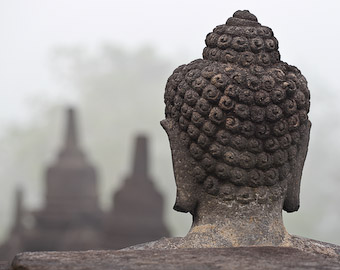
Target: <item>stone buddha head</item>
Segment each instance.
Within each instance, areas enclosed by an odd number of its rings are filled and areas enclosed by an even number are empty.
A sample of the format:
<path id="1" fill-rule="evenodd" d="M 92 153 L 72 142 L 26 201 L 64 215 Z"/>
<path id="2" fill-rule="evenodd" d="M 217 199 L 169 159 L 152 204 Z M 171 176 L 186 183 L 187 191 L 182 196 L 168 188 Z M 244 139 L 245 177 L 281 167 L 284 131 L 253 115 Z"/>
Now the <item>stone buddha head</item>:
<path id="1" fill-rule="evenodd" d="M 206 46 L 203 51 L 203 59 L 197 59 L 188 64 L 179 66 L 168 79 L 165 92 L 165 119 L 161 123 L 168 135 L 171 148 L 177 191 L 175 210 L 196 214 L 200 205 L 210 205 L 222 205 L 226 208 L 258 207 L 274 205 L 288 212 L 297 211 L 299 207 L 300 180 L 308 146 L 310 126 L 308 115 L 310 104 L 310 95 L 305 78 L 297 68 L 281 61 L 278 49 L 278 42 L 271 29 L 258 23 L 257 18 L 248 11 L 238 11 L 224 24 L 218 26 L 206 36 Z"/>

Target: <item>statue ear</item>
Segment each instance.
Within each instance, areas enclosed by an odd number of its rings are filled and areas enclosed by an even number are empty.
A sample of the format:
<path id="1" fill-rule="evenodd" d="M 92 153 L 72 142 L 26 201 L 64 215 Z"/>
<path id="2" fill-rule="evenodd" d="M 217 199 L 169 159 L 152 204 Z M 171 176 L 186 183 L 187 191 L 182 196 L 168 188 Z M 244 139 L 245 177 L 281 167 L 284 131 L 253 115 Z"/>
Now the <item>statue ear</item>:
<path id="1" fill-rule="evenodd" d="M 288 179 L 286 196 L 284 202 L 283 209 L 288 212 L 293 212 L 298 210 L 300 205 L 300 201 L 299 197 L 300 193 L 300 187 L 301 179 L 303 168 L 307 153 L 310 135 L 311 122 L 308 120 L 307 125 L 305 132 L 301 138 L 299 149 L 296 160 L 293 165 L 291 163 L 292 169 L 292 176 Z"/>
<path id="2" fill-rule="evenodd" d="M 168 136 L 170 144 L 172 156 L 173 169 L 176 182 L 177 189 L 176 193 L 176 201 L 174 206 L 174 210 L 181 212 L 188 212 L 192 213 L 195 211 L 197 204 L 198 185 L 193 177 L 192 172 L 189 168 L 190 168 L 192 157 L 191 157 L 187 146 L 180 135 L 180 131 L 177 123 L 172 119 L 166 119 L 161 121 L 161 125 L 165 130 Z"/>

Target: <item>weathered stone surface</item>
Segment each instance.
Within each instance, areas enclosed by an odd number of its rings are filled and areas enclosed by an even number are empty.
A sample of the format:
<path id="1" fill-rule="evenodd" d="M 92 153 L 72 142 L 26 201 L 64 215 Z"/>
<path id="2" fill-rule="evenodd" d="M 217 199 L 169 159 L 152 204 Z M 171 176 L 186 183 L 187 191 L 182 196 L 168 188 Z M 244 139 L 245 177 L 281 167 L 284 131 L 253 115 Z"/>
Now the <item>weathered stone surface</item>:
<path id="1" fill-rule="evenodd" d="M 156 250 L 126 251 L 98 251 L 76 252 L 54 252 L 24 253 L 17 255 L 13 263 L 13 270 L 61 270 L 65 269 L 80 270 L 94 269 L 107 270 L 111 269 L 128 270 L 132 269 L 159 270 L 198 270 L 217 269 L 221 270 L 228 269 L 228 270 L 239 269 L 247 270 L 254 269 L 328 269 L 340 269 L 340 262 L 327 256 L 313 255 L 292 248 L 274 247 L 241 247 L 237 248 L 219 248 L 199 249 L 165 250 L 160 251 Z"/>
<path id="2" fill-rule="evenodd" d="M 206 46 L 203 51 L 203 59 L 197 59 L 188 64 L 179 66 L 168 79 L 164 96 L 165 106 L 165 119 L 161 123 L 169 138 L 177 190 L 175 210 L 193 214 L 193 224 L 188 235 L 178 241 L 172 241 L 171 248 L 226 247 L 237 246 L 287 246 L 297 247 L 295 242 L 286 231 L 282 221 L 282 210 L 289 212 L 298 211 L 301 175 L 307 151 L 311 124 L 308 118 L 310 95 L 305 78 L 297 68 L 281 61 L 278 49 L 278 42 L 270 28 L 260 24 L 255 16 L 248 11 L 238 11 L 223 25 L 217 26 L 206 38 Z M 153 244 L 153 248 L 165 248 L 161 241 Z"/>
<path id="3" fill-rule="evenodd" d="M 0 270 L 9 270 L 10 269 L 10 265 L 9 262 L 5 261 L 0 261 Z"/>

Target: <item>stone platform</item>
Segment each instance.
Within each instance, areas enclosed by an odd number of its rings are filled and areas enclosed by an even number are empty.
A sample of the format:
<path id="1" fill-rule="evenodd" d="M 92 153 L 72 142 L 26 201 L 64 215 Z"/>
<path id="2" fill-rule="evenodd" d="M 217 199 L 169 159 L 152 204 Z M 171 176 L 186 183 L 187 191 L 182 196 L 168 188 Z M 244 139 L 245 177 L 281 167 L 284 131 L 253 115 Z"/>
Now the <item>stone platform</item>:
<path id="1" fill-rule="evenodd" d="M 5 261 L 0 261 L 0 270 L 7 270 L 11 268 L 9 268 L 10 266 L 9 262 Z"/>
<path id="2" fill-rule="evenodd" d="M 109 251 L 62 252 L 47 252 L 25 253 L 18 254 L 15 258 L 12 264 L 12 270 L 61 270 L 65 269 L 80 270 L 94 269 L 103 270 L 115 269 L 124 270 L 136 269 L 155 270 L 184 270 L 217 269 L 221 270 L 226 269 L 244 269 L 242 270 L 254 269 L 340 269 L 340 261 L 336 259 L 326 256 L 309 254 L 293 248 L 277 247 L 239 247 L 237 248 L 219 248 L 199 249 L 165 250 Z"/>

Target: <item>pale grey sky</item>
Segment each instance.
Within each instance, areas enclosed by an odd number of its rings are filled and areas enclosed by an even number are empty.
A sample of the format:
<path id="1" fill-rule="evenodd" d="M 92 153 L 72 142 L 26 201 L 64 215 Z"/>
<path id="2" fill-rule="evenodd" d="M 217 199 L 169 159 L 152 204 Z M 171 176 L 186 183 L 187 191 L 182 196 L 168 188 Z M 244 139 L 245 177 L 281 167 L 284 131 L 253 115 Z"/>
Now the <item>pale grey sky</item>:
<path id="1" fill-rule="evenodd" d="M 61 96 L 68 92 L 62 85 L 58 85 L 51 74 L 48 64 L 51 50 L 59 46 L 82 46 L 93 49 L 107 42 L 116 43 L 129 48 L 134 48 L 150 43 L 160 52 L 170 57 L 178 56 L 185 62 L 201 57 L 205 35 L 217 25 L 223 23 L 238 9 L 248 9 L 256 15 L 261 23 L 272 27 L 280 43 L 280 50 L 283 60 L 299 66 L 308 79 L 309 74 L 318 74 L 319 79 L 326 80 L 328 84 L 336 84 L 338 76 L 336 70 L 340 57 L 336 52 L 340 39 L 338 34 L 340 23 L 338 17 L 339 1 L 313 1 L 309 0 L 299 1 L 290 0 L 280 1 L 241 1 L 212 1 L 176 0 L 166 1 L 148 0 L 144 1 L 128 0 L 0 0 L 0 127 L 10 121 L 24 119 L 27 112 L 25 103 L 32 95 L 45 96 Z"/>

